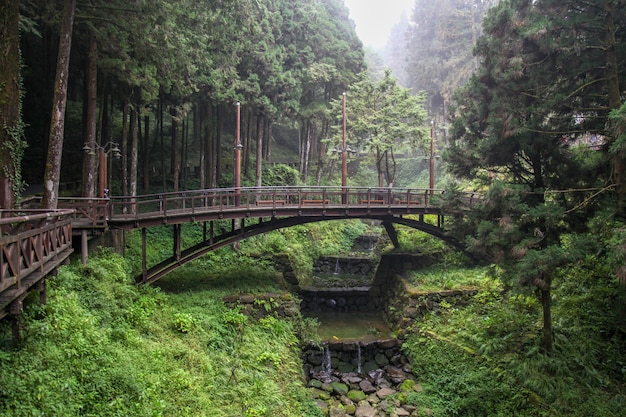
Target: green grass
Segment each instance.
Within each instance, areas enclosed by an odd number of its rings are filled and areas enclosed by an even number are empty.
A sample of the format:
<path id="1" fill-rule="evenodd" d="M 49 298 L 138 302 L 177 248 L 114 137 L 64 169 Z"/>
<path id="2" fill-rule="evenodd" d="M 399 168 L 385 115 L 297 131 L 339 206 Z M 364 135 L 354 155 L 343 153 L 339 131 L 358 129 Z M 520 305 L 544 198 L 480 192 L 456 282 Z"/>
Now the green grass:
<path id="1" fill-rule="evenodd" d="M 622 417 L 626 398 L 624 379 L 624 336 L 614 330 L 619 323 L 609 321 L 623 291 L 604 278 L 605 283 L 586 268 L 584 278 L 574 272 L 581 266 L 571 266 L 560 286 L 554 290 L 553 322 L 555 334 L 555 350 L 548 354 L 540 349 L 542 333 L 541 306 L 534 294 L 505 292 L 487 273 L 479 286 L 481 290 L 469 306 L 462 308 L 448 306 L 419 320 L 404 346 L 413 361 L 413 368 L 424 387 L 424 392 L 416 400 L 416 405 L 433 410 L 434 416 L 591 416 Z M 459 283 L 466 280 L 459 268 Z M 467 270 L 467 276 L 473 276 L 473 270 Z M 421 270 L 416 276 L 424 276 Z"/>
<path id="2" fill-rule="evenodd" d="M 459 265 L 445 265 L 437 264 L 428 267 L 407 273 L 407 282 L 413 286 L 415 290 L 424 291 L 450 290 L 457 289 L 482 288 L 489 288 L 493 286 L 498 286 L 499 284 L 489 277 L 489 267 L 470 267 Z"/>
<path id="3" fill-rule="evenodd" d="M 246 416 L 314 416 L 318 414 L 310 401 L 303 383 L 295 323 L 272 318 L 256 320 L 225 307 L 221 297 L 232 289 L 233 272 L 216 273 L 207 278 L 196 275 L 193 268 L 163 281 L 162 287 L 136 287 L 127 272 L 130 268 L 124 258 L 107 252 L 91 259 L 87 267 L 75 264 L 62 268 L 58 276 L 50 281 L 49 302 L 44 306 L 30 303 L 24 317 L 25 341 L 16 350 L 9 346 L 10 329 L 5 321 L 0 328 L 3 345 L 0 354 L 0 415 L 13 416 Z M 273 275 L 249 269 L 244 290 L 278 288 Z"/>

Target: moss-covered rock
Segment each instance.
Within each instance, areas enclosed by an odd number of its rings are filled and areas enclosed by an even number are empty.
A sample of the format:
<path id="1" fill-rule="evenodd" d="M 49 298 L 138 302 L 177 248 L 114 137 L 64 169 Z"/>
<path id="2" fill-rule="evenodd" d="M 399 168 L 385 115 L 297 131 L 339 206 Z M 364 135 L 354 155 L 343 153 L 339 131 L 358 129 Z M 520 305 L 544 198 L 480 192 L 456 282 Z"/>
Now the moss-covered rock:
<path id="1" fill-rule="evenodd" d="M 357 390 L 350 390 L 347 395 L 348 398 L 353 401 L 358 403 L 360 401 L 365 400 L 367 396 L 366 395 L 363 391 Z"/>
<path id="2" fill-rule="evenodd" d="M 333 392 L 334 392 L 339 395 L 345 395 L 348 393 L 349 389 L 347 385 L 339 382 L 333 382 L 331 385 Z"/>

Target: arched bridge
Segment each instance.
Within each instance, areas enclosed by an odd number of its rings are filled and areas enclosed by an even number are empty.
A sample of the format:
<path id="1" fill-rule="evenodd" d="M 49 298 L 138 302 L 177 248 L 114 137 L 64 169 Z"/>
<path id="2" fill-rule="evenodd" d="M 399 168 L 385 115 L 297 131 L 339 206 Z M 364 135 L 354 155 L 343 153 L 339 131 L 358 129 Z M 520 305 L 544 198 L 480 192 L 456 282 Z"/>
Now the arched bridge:
<path id="1" fill-rule="evenodd" d="M 109 229 L 118 230 L 142 229 L 142 273 L 136 280 L 141 283 L 153 282 L 182 265 L 218 248 L 255 235 L 286 227 L 318 221 L 360 218 L 376 219 L 381 221 L 395 246 L 399 245 L 393 224 L 402 224 L 431 234 L 458 246 L 444 231 L 443 190 L 399 188 L 330 187 L 240 187 L 235 188 L 185 191 L 129 197 L 97 198 L 61 198 L 58 210 L 39 210 L 40 203 L 36 198 L 27 200 L 20 210 L 0 210 L 0 319 L 8 315 L 15 318 L 21 312 L 23 299 L 33 290 L 39 291 L 41 300 L 46 298 L 45 283 L 46 277 L 54 273 L 60 264 L 66 262 L 73 251 L 73 237 L 80 236 L 81 252 L 86 263 L 88 238 Z M 173 232 L 173 256 L 149 268 L 146 261 L 146 228 L 171 224 Z M 185 223 L 201 224 L 204 231 L 202 241 L 185 250 L 181 249 L 181 226 Z M 469 193 L 458 196 L 457 205 L 462 209 L 471 208 L 479 199 L 479 195 Z M 19 320 L 14 320 L 13 328 L 15 339 L 19 339 Z M 427 222 L 423 220 L 426 215 L 434 216 L 437 221 Z M 224 220 L 230 221 L 230 226 L 224 230 Z"/>
<path id="2" fill-rule="evenodd" d="M 243 187 L 224 189 L 197 190 L 128 197 L 115 197 L 106 201 L 104 222 L 110 229 L 142 229 L 142 274 L 137 280 L 142 283 L 152 282 L 182 265 L 218 248 L 255 235 L 282 228 L 311 222 L 355 218 L 376 219 L 382 221 L 394 245 L 399 245 L 393 224 L 401 224 L 424 231 L 456 245 L 455 241 L 444 233 L 443 190 L 397 188 L 331 187 Z M 173 232 L 173 256 L 151 267 L 146 264 L 146 228 L 171 224 Z M 185 250 L 181 249 L 180 224 L 192 222 L 202 224 L 204 232 L 202 241 Z M 469 193 L 461 196 L 463 206 L 470 208 L 477 200 L 477 195 Z M 231 220 L 228 230 L 217 230 L 215 221 Z M 436 225 L 424 221 L 424 215 L 436 216 Z"/>
<path id="3" fill-rule="evenodd" d="M 72 251 L 72 236 L 80 236 L 83 262 L 86 262 L 88 236 L 97 235 L 108 229 L 121 230 L 142 229 L 142 274 L 136 279 L 141 283 L 153 282 L 178 267 L 216 249 L 249 237 L 285 227 L 319 221 L 359 218 L 377 219 L 383 223 L 394 245 L 399 245 L 393 224 L 401 224 L 432 234 L 455 246 L 459 245 L 444 232 L 443 191 L 432 189 L 342 187 L 275 187 L 196 190 L 106 199 L 92 198 L 63 198 L 59 200 L 59 210 L 41 210 L 29 208 L 41 205 L 36 199 L 30 199 L 20 210 L 0 210 L 0 318 L 10 314 L 14 317 L 21 311 L 22 299 L 33 289 L 39 290 L 43 301 L 45 297 L 45 277 L 54 274 L 58 266 L 67 260 Z M 146 261 L 146 228 L 171 224 L 174 255 L 149 268 Z M 202 241 L 186 249 L 181 249 L 181 226 L 184 222 L 201 224 L 204 231 Z M 461 209 L 469 209 L 481 197 L 472 193 L 459 195 L 458 204 Z M 428 215 L 434 216 L 437 221 L 427 222 L 423 218 Z M 230 221 L 230 227 L 224 228 L 224 220 Z M 13 331 L 20 332 L 17 324 Z"/>

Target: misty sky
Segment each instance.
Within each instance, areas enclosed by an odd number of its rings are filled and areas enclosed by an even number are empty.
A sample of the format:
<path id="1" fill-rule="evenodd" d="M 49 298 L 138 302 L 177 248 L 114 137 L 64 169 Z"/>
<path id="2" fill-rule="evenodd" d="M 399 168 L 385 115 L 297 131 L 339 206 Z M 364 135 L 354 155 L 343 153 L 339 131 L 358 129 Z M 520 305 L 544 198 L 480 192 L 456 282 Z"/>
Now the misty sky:
<path id="1" fill-rule="evenodd" d="M 399 22 L 403 11 L 406 11 L 408 17 L 410 18 L 414 0 L 344 0 L 346 5 L 350 10 L 350 16 L 354 21 L 356 25 L 356 30 L 364 45 L 376 48 L 380 48 L 384 47 L 389 36 L 392 27 Z"/>

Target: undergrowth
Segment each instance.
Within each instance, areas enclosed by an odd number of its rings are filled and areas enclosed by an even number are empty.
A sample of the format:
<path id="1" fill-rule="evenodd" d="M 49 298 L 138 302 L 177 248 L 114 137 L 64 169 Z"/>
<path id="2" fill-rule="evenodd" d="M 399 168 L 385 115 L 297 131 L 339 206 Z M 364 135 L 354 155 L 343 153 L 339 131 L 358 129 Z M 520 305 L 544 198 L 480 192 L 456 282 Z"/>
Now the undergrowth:
<path id="1" fill-rule="evenodd" d="M 23 317 L 24 340 L 18 348 L 11 348 L 9 327 L 5 321 L 0 324 L 2 343 L 0 354 L 0 415 L 13 416 L 182 416 L 250 417 L 277 416 L 293 417 L 318 415 L 302 382 L 298 343 L 295 333 L 295 323 L 270 317 L 262 320 L 251 319 L 239 312 L 225 307 L 221 296 L 231 289 L 229 271 L 202 278 L 194 275 L 193 268 L 169 279 L 189 284 L 173 293 L 167 289 L 174 284 L 164 281 L 163 289 L 151 286 L 136 287 L 128 271 L 132 269 L 124 258 L 108 251 L 99 256 L 92 256 L 87 267 L 77 264 L 61 268 L 58 276 L 50 280 L 48 303 L 42 306 L 30 302 Z M 263 289 L 278 289 L 275 277 L 253 269 L 240 269 L 240 275 L 248 276 L 246 290 Z"/>
<path id="2" fill-rule="evenodd" d="M 620 331 L 619 306 L 624 300 L 624 289 L 619 287 L 600 261 L 592 257 L 561 271 L 553 296 L 553 318 L 555 349 L 548 354 L 540 348 L 542 331 L 541 304 L 533 293 L 504 291 L 499 283 L 483 270 L 484 276 L 479 292 L 469 306 L 461 307 L 444 304 L 438 311 L 419 319 L 404 346 L 413 361 L 413 367 L 424 387 L 424 394 L 416 398 L 416 405 L 431 409 L 435 416 L 607 416 L 622 416 L 626 402 L 624 332 Z"/>

